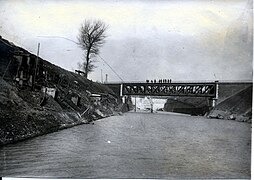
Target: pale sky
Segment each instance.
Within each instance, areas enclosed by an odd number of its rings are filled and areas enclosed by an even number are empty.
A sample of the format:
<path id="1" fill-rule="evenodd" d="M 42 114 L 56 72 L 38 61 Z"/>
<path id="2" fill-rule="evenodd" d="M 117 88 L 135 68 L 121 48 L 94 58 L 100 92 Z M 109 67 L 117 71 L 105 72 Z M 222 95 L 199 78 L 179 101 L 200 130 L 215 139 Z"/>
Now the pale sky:
<path id="1" fill-rule="evenodd" d="M 117 1 L 94 1 L 90 0 L 84 1 L 38 1 L 14 0 L 10 1 L 0 0 L 0 35 L 9 40 L 35 54 L 37 50 L 37 43 L 41 43 L 40 56 L 45 60 L 71 71 L 77 69 L 77 64 L 82 61 L 82 50 L 74 43 L 61 38 L 48 38 L 40 36 L 61 36 L 76 41 L 80 24 L 87 19 L 99 19 L 105 22 L 109 27 L 107 31 L 108 36 L 104 45 L 100 50 L 100 54 L 125 81 L 144 81 L 148 79 L 167 79 L 187 81 L 194 80 L 252 80 L 252 49 L 253 38 L 252 1 L 246 0 L 175 0 Z M 119 81 L 119 79 L 101 59 L 97 58 L 96 69 L 88 77 L 95 81 L 101 81 L 101 71 L 105 81 L 105 74 L 108 74 L 109 81 Z"/>

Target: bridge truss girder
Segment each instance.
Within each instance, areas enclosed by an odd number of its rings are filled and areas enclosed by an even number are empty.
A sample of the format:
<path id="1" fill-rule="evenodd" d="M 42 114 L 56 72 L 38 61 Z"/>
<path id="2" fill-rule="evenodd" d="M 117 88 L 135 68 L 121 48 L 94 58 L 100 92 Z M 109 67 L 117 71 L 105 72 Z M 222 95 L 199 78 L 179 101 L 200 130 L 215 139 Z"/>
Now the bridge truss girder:
<path id="1" fill-rule="evenodd" d="M 123 83 L 122 86 L 122 95 L 129 95 L 150 96 L 184 96 L 203 97 L 207 97 L 216 98 L 216 93 L 217 89 L 216 87 L 216 83 Z"/>

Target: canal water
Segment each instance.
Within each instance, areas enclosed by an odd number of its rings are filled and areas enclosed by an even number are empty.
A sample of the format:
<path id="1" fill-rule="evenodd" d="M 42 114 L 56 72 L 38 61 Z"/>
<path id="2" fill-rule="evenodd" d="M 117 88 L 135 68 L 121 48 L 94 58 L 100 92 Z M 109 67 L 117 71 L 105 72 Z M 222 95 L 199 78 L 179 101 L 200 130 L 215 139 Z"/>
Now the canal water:
<path id="1" fill-rule="evenodd" d="M 212 119 L 180 115 L 153 113 L 126 113 L 120 116 L 114 116 L 96 121 L 94 125 L 90 124 L 82 125 L 38 137 L 14 144 L 11 144 L 0 148 L 0 176 L 5 177 L 49 177 L 94 178 L 167 178 L 171 177 L 182 178 L 250 178 L 250 157 L 251 126 L 250 124 L 233 121 Z"/>

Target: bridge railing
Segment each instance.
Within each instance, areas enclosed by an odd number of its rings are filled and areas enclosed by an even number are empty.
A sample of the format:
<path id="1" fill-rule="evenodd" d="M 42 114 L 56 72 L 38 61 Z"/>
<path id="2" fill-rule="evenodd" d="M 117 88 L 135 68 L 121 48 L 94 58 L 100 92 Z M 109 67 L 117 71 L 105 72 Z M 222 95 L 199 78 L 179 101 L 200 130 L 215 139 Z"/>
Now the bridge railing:
<path id="1" fill-rule="evenodd" d="M 171 83 L 213 83 L 217 80 L 187 80 L 189 81 L 183 80 L 177 80 L 175 81 L 171 81 Z M 222 80 L 218 81 L 218 83 L 253 83 L 253 81 L 251 80 Z M 122 82 L 118 81 L 110 81 L 103 84 L 106 84 L 104 85 L 111 84 L 115 84 L 130 83 L 146 83 L 146 81 L 126 81 Z M 157 80 L 156 82 L 158 83 Z"/>

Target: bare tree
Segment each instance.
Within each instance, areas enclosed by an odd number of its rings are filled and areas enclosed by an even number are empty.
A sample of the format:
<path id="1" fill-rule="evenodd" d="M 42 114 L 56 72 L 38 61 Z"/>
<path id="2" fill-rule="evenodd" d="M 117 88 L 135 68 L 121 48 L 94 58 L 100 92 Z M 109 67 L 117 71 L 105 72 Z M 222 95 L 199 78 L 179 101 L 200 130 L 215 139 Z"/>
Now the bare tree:
<path id="1" fill-rule="evenodd" d="M 95 60 L 91 58 L 93 58 L 97 55 L 99 54 L 99 48 L 105 43 L 106 33 L 107 27 L 105 23 L 99 20 L 91 21 L 93 20 L 86 20 L 81 26 L 78 37 L 79 46 L 85 51 L 84 57 L 84 61 L 83 63 L 79 63 L 80 68 L 84 70 L 86 79 L 89 73 L 93 71 L 96 66 L 94 64 Z"/>

